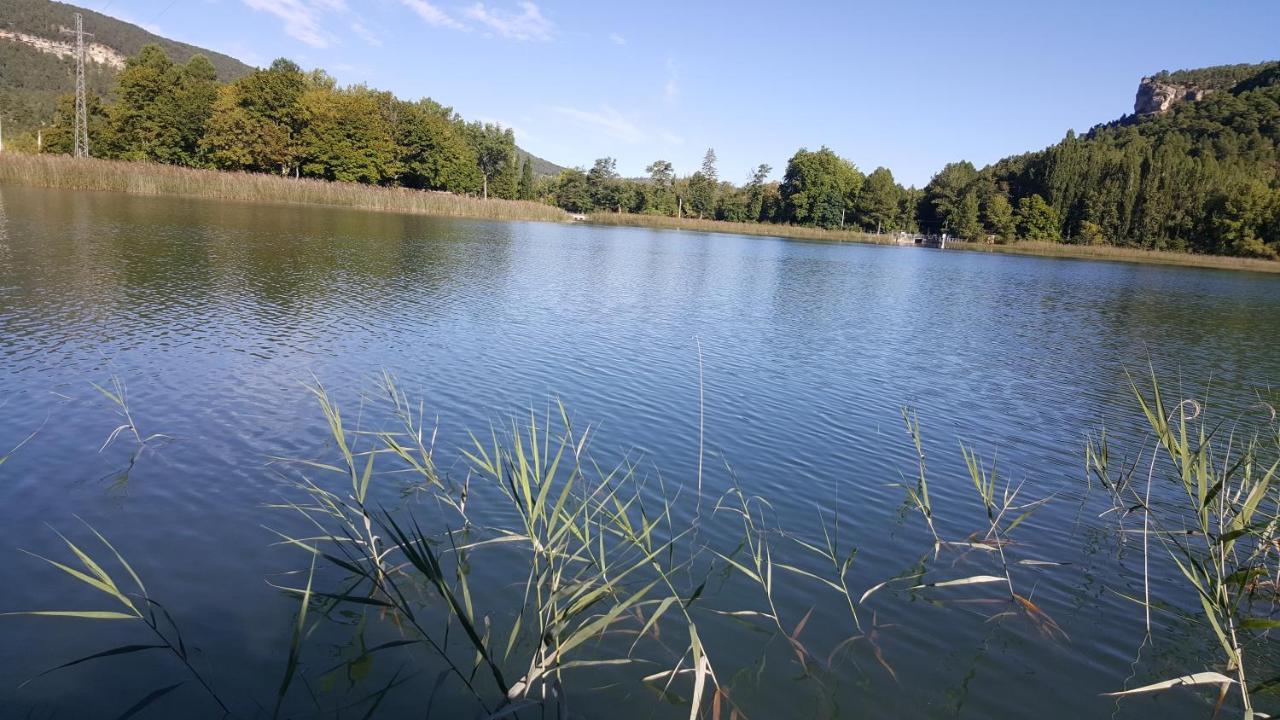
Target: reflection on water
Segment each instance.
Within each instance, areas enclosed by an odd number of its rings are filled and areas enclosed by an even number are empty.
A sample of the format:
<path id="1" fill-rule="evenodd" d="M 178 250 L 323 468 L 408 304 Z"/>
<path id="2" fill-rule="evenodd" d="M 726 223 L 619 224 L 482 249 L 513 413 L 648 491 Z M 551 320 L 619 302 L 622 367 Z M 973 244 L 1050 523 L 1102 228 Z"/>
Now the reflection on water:
<path id="1" fill-rule="evenodd" d="M 1212 376 L 1211 399 L 1228 418 L 1280 377 L 1280 279 L 1243 273 L 578 226 L 451 221 L 399 215 L 3 188 L 0 197 L 0 448 L 40 428 L 39 436 L 0 470 L 1 611 L 80 603 L 62 579 L 13 550 L 43 548 L 50 525 L 74 529 L 78 515 L 113 539 L 167 604 L 223 685 L 267 705 L 275 695 L 296 601 L 270 588 L 298 570 L 296 555 L 272 545 L 280 511 L 265 507 L 290 494 L 271 458 L 325 457 L 327 428 L 303 385 L 318 379 L 338 397 L 349 417 L 374 426 L 373 380 L 386 368 L 438 423 L 441 468 L 455 480 L 467 473 L 456 450 L 495 419 L 560 398 L 581 422 L 597 424 L 594 447 L 607 463 L 630 451 L 647 475 L 688 491 L 698 463 L 699 342 L 704 372 L 707 493 L 715 497 L 736 479 L 747 492 L 769 498 L 772 519 L 808 542 L 823 542 L 818 517 L 839 518 L 842 545 L 859 549 L 848 575 L 855 597 L 889 577 L 905 579 L 868 599 L 857 628 L 839 596 L 791 578 L 777 611 L 822 661 L 804 668 L 775 628 L 722 625 L 707 642 L 725 657 L 719 672 L 751 717 L 861 716 L 1098 716 L 1114 708 L 1100 693 L 1123 686 L 1142 640 L 1131 552 L 1104 528 L 1083 488 L 1083 438 L 1103 421 L 1118 439 L 1136 427 L 1126 372 L 1152 366 L 1187 392 L 1201 393 Z M 1048 638 L 1036 621 L 998 621 L 979 591 L 942 598 L 908 589 L 933 541 L 896 484 L 914 475 L 916 456 L 900 424 L 902 404 L 918 409 L 943 534 L 959 539 L 983 528 L 958 448 L 961 440 L 1053 502 L 1018 528 L 1028 556 L 1070 564 L 1024 575 L 1025 593 L 1070 639 Z M 158 659 L 140 656 L 110 667 L 89 663 L 17 688 L 33 671 L 137 638 L 120 629 L 6 621 L 0 652 L 0 699 L 5 706 L 69 716 L 129 706 L 170 669 Z M 368 694 L 398 669 L 355 619 L 336 616 L 315 637 L 332 662 L 312 669 L 339 696 Z M 120 417 L 92 386 L 123 377 L 139 427 L 173 439 L 141 453 L 123 440 L 98 451 Z M 1183 674 L 1202 638 L 1173 621 L 1137 667 L 1145 679 Z M 688 714 L 654 695 L 605 690 L 576 696 L 575 712 L 643 717 Z M 1204 717 L 1198 694 L 1122 703 L 1120 716 Z M 385 707 L 418 712 L 436 677 L 428 658 L 412 657 L 413 678 Z M 755 602 L 722 566 L 705 591 L 722 606 Z M 964 575 L 979 560 L 962 554 L 926 563 L 931 573 Z M 703 536 L 732 550 L 731 522 L 707 519 Z M 395 487 L 381 500 L 392 507 L 429 505 L 422 495 Z M 501 593 L 509 567 L 475 569 Z M 1155 593 L 1172 598 L 1177 587 L 1161 581 Z M 604 671 L 580 683 L 610 685 Z"/>

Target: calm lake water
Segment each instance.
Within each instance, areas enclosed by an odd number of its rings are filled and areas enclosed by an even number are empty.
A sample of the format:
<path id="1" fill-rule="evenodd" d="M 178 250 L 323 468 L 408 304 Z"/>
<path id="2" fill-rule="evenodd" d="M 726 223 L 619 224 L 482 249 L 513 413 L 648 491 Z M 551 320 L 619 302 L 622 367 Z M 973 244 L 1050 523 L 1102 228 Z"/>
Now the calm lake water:
<path id="1" fill-rule="evenodd" d="M 1183 691 L 1116 702 L 1099 694 L 1214 667 L 1209 637 L 1173 617 L 1158 616 L 1157 643 L 1142 650 L 1142 611 L 1122 595 L 1141 594 L 1141 557 L 1098 514 L 1110 504 L 1084 486 L 1084 441 L 1099 426 L 1130 449 L 1144 438 L 1125 372 L 1144 374 L 1149 361 L 1173 391 L 1200 396 L 1229 421 L 1261 412 L 1253 402 L 1280 382 L 1280 277 L 1235 272 L 589 226 L 490 222 L 2 187 L 0 191 L 0 452 L 37 433 L 0 471 L 0 611 L 110 608 L 105 599 L 18 549 L 64 560 L 69 554 L 47 524 L 90 547 L 81 518 L 112 540 L 174 616 L 238 717 L 269 716 L 285 662 L 298 601 L 267 584 L 299 585 L 308 561 L 267 529 L 303 532 L 295 516 L 269 505 L 302 497 L 287 482 L 299 471 L 272 458 L 334 459 L 327 426 L 306 386 L 319 380 L 342 405 L 349 422 L 374 427 L 384 418 L 360 405 L 387 370 L 438 426 L 437 461 L 455 482 L 465 477 L 467 435 L 561 399 L 579 423 L 598 426 L 592 447 L 605 462 L 630 454 L 644 476 L 683 492 L 678 521 L 689 522 L 699 454 L 699 362 L 704 381 L 706 495 L 709 506 L 733 483 L 768 500 L 776 523 L 811 543 L 839 516 L 841 545 L 860 549 L 847 577 L 854 595 L 925 563 L 929 582 L 973 574 L 986 561 L 954 552 L 932 561 L 930 534 L 896 483 L 915 475 L 915 455 L 900 418 L 903 405 L 919 411 L 941 531 L 959 540 L 984 526 L 959 450 L 963 440 L 1032 496 L 1054 498 L 1016 531 L 1024 556 L 1070 564 L 1017 570 L 1019 589 L 1060 626 L 1065 638 L 1007 610 L 1000 585 L 913 592 L 901 583 L 872 595 L 860 610 L 865 631 L 828 667 L 827 656 L 856 631 L 841 596 L 795 573 L 778 578 L 778 613 L 789 630 L 812 612 L 799 638 L 819 661 L 804 667 L 769 622 L 696 613 L 719 678 L 749 717 L 1209 717 L 1212 694 Z M 185 679 L 170 657 L 141 654 L 84 663 L 19 686 L 42 670 L 118 644 L 151 642 L 134 623 L 0 616 L 0 714 L 4 717 L 115 717 L 151 690 Z M 410 680 L 386 696 L 386 717 L 419 717 L 441 667 L 422 650 L 388 649 L 335 683 L 317 678 L 395 632 L 341 616 L 319 624 L 305 647 L 303 666 L 312 687 L 291 693 L 287 714 L 311 718 L 379 690 L 398 671 Z M 579 670 L 565 679 L 575 717 L 687 717 L 687 707 L 633 680 L 660 667 Z M 720 566 L 712 574 L 701 607 L 765 611 L 761 589 Z M 140 454 L 128 436 L 99 449 L 122 420 L 92 384 L 124 381 L 140 432 L 169 436 Z M 472 584 L 480 603 L 517 590 L 525 572 L 497 553 L 474 561 Z M 379 481 L 377 501 L 399 512 L 446 518 L 436 502 L 392 476 Z M 190 681 L 151 707 L 152 717 L 219 717 Z M 704 517 L 700 540 L 729 554 L 741 539 L 741 525 L 724 512 Z M 1185 589 L 1157 561 L 1156 599 L 1186 608 Z M 438 717 L 464 712 L 460 688 L 446 682 L 435 701 Z M 789 561 L 822 573 L 809 555 Z M 364 706 L 322 716 L 361 717 Z"/>

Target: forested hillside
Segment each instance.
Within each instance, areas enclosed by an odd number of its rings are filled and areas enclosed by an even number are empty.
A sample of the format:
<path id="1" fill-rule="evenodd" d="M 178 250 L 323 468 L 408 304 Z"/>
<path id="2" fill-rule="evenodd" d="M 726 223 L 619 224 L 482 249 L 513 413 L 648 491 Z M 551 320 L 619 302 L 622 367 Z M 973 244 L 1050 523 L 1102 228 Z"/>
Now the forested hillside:
<path id="1" fill-rule="evenodd" d="M 155 44 L 176 62 L 185 62 L 197 54 L 205 55 L 222 81 L 234 80 L 253 69 L 231 57 L 158 36 L 136 26 L 90 10 L 47 0 L 4 0 L 0 12 L 0 33 L 15 33 L 69 45 L 74 39 L 61 30 L 73 27 L 75 12 L 83 14 L 86 30 L 92 32 L 91 42 L 114 51 L 121 57 L 137 54 L 145 45 Z M 75 66 L 72 58 L 59 56 L 39 49 L 12 36 L 0 37 L 0 107 L 10 135 L 38 127 L 53 115 L 58 97 L 74 89 Z M 96 62 L 92 59 L 87 65 L 87 84 L 90 92 L 101 96 L 110 91 L 119 68 L 103 62 Z"/>
<path id="2" fill-rule="evenodd" d="M 1169 73 L 1165 77 L 1218 90 L 1197 101 L 1179 102 L 1164 114 L 1128 118 L 1096 128 L 1080 138 L 1070 133 L 1063 141 L 1045 150 L 1008 158 L 980 171 L 968 162 L 949 164 L 928 184 L 920 211 L 921 225 L 967 237 L 991 233 L 998 236 L 1276 258 L 1280 245 L 1280 62 Z M 1011 204 L 1024 211 L 1021 225 L 1009 213 Z"/>

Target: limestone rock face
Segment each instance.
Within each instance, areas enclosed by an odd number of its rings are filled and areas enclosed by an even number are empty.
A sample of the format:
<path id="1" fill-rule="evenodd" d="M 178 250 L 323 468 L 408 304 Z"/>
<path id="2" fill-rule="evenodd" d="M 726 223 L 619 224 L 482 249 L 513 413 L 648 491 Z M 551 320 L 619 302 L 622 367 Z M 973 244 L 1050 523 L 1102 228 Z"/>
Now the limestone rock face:
<path id="1" fill-rule="evenodd" d="M 1168 82 L 1152 77 L 1144 77 L 1139 86 L 1134 107 L 1135 115 L 1147 115 L 1167 112 L 1174 104 L 1183 101 L 1193 101 L 1202 99 L 1212 91 L 1205 90 L 1195 86 Z"/>

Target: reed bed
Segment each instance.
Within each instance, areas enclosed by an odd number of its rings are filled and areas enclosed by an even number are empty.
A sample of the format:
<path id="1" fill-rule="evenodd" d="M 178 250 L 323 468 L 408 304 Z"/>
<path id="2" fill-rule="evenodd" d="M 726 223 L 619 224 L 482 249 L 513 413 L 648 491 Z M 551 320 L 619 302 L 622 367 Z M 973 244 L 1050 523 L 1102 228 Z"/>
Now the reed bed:
<path id="1" fill-rule="evenodd" d="M 143 195 L 164 195 L 238 201 L 332 206 L 372 211 L 500 220 L 567 221 L 569 216 L 557 208 L 536 202 L 478 198 L 447 193 L 283 177 L 274 175 L 204 170 L 141 162 L 131 162 L 52 155 L 30 155 L 7 153 L 0 155 L 0 183 L 73 190 L 112 191 Z"/>
<path id="2" fill-rule="evenodd" d="M 1280 273 L 1280 261 L 1263 259 L 1164 251 L 1104 245 L 1082 245 L 1037 241 L 1022 241 L 1006 244 L 990 244 L 959 241 L 948 241 L 948 249 L 952 248 L 971 251 L 1082 259 L 1105 260 L 1123 262 L 1156 264 L 1276 273 Z"/>
<path id="3" fill-rule="evenodd" d="M 700 232 L 777 237 L 834 242 L 849 242 L 867 244 L 892 245 L 896 244 L 890 236 L 849 230 L 830 230 L 814 227 L 761 223 L 744 223 L 692 218 L 677 218 L 657 215 L 622 213 L 595 213 L 588 216 L 588 222 L 603 225 L 628 226 L 686 230 Z"/>

